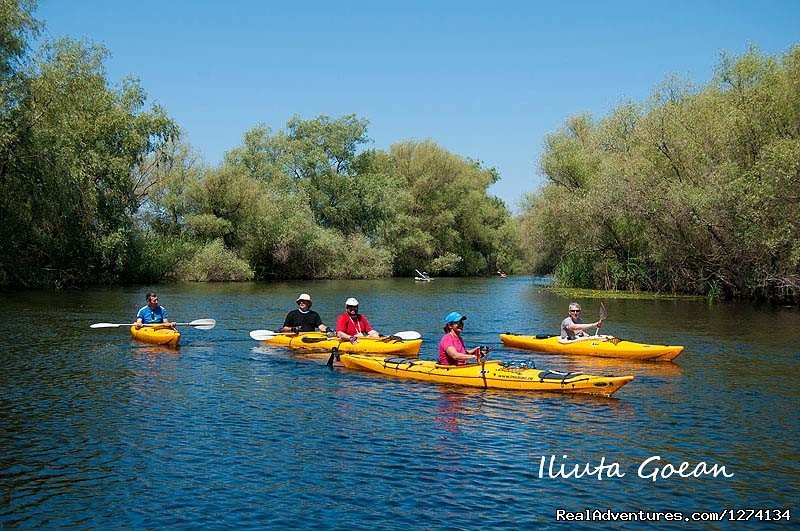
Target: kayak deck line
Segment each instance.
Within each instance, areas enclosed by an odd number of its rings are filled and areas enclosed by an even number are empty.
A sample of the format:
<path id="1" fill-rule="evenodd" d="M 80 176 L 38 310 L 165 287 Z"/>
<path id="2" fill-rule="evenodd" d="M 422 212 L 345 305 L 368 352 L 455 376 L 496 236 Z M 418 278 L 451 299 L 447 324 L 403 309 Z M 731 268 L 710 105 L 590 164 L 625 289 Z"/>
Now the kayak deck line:
<path id="1" fill-rule="evenodd" d="M 329 338 L 324 333 L 316 332 L 307 332 L 291 335 L 277 335 L 260 341 L 265 344 L 310 352 L 330 353 L 334 349 L 343 352 L 361 353 L 385 356 L 390 355 L 417 356 L 421 350 L 422 339 L 405 339 L 389 336 L 375 338 L 371 337 L 362 337 L 355 343 L 335 337 Z"/>
<path id="2" fill-rule="evenodd" d="M 497 360 L 461 365 L 442 365 L 436 362 L 427 360 L 390 357 L 381 358 L 373 356 L 337 352 L 331 355 L 336 356 L 347 369 L 358 369 L 395 377 L 484 388 L 535 391 L 552 391 L 566 393 L 592 394 L 610 396 L 632 380 L 634 376 L 599 376 L 573 372 L 563 373 L 557 371 L 507 366 L 504 362 Z"/>

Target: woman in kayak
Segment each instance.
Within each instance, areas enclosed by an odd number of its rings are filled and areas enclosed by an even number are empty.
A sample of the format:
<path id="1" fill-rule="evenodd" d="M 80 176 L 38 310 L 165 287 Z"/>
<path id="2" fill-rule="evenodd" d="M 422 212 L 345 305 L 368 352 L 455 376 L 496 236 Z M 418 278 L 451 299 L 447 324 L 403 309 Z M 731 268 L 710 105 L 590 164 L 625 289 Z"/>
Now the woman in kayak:
<path id="1" fill-rule="evenodd" d="M 336 331 L 337 335 L 340 339 L 354 343 L 361 337 L 367 336 L 376 338 L 380 336 L 377 330 L 372 329 L 366 317 L 359 313 L 359 302 L 353 297 L 347 299 L 345 306 L 345 312 L 338 316 L 336 326 Z"/>
<path id="2" fill-rule="evenodd" d="M 318 327 L 321 332 L 328 332 L 328 327 L 323 322 L 319 314 L 315 311 L 311 310 L 312 302 L 310 295 L 303 293 L 295 300 L 298 308 L 291 311 L 287 314 L 282 330 L 285 332 L 313 332 Z"/>
<path id="3" fill-rule="evenodd" d="M 438 349 L 438 363 L 444 365 L 464 365 L 467 360 L 478 360 L 480 356 L 480 346 L 474 348 L 467 351 L 461 335 L 466 317 L 457 312 L 452 312 L 445 317 L 443 330 L 445 333 L 440 341 Z"/>
<path id="4" fill-rule="evenodd" d="M 176 324 L 168 321 L 166 309 L 158 304 L 159 299 L 157 294 L 153 292 L 146 293 L 146 300 L 148 304 L 140 309 L 137 314 L 135 325 L 137 329 L 141 329 L 144 324 L 162 324 L 174 329 Z"/>
<path id="5" fill-rule="evenodd" d="M 602 324 L 602 320 L 593 323 L 585 324 L 580 317 L 581 309 L 578 303 L 573 302 L 569 304 L 568 315 L 561 323 L 561 332 L 560 336 L 562 340 L 574 340 L 580 338 L 590 337 L 585 331 L 591 328 L 600 328 Z"/>

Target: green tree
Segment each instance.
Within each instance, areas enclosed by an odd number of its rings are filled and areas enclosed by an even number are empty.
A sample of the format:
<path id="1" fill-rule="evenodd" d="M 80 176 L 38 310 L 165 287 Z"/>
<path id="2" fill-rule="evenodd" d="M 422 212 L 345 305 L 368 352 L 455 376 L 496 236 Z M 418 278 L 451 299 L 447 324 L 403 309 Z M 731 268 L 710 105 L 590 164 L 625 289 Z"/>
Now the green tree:
<path id="1" fill-rule="evenodd" d="M 568 285 L 694 293 L 717 296 L 796 301 L 800 293 L 799 233 L 800 213 L 797 190 L 800 131 L 800 47 L 794 47 L 781 60 L 763 55 L 754 47 L 740 57 L 723 56 L 716 77 L 704 87 L 695 87 L 672 78 L 657 88 L 648 103 L 626 104 L 595 124 L 588 119 L 569 119 L 565 127 L 549 136 L 541 169 L 550 182 L 530 198 L 522 221 L 523 231 L 532 236 L 524 244 L 526 256 L 536 271 L 555 271 L 557 280 Z"/>
<path id="2" fill-rule="evenodd" d="M 496 270 L 498 266 L 498 248 L 501 233 L 507 235 L 513 233 L 509 211 L 500 200 L 488 194 L 486 189 L 500 177 L 495 170 L 482 167 L 480 162 L 466 159 L 450 153 L 430 141 L 420 142 L 408 141 L 392 145 L 390 152 L 396 174 L 401 184 L 394 197 L 398 205 L 398 213 L 391 223 L 383 226 L 382 245 L 392 250 L 394 255 L 394 269 L 396 274 L 409 274 L 421 266 L 432 272 L 456 275 L 468 275 L 481 274 Z"/>
<path id="3" fill-rule="evenodd" d="M 238 168 L 254 179 L 285 189 L 287 193 L 304 195 L 318 224 L 325 228 L 336 229 L 344 235 L 363 234 L 369 236 L 374 233 L 378 224 L 391 213 L 391 204 L 383 200 L 387 192 L 391 192 L 396 186 L 388 177 L 380 154 L 373 151 L 357 153 L 358 148 L 369 141 L 366 133 L 368 122 L 351 114 L 335 120 L 323 115 L 309 121 L 294 117 L 287 123 L 285 130 L 274 133 L 263 125 L 245 133 L 243 145 L 226 154 L 225 164 Z"/>
<path id="4" fill-rule="evenodd" d="M 0 165 L 2 176 L 0 183 L 0 221 L 6 229 L 0 240 L 0 280 L 5 283 L 28 285 L 44 284 L 67 285 L 116 280 L 127 264 L 133 216 L 136 206 L 131 171 L 138 163 L 178 134 L 175 126 L 160 107 L 144 110 L 145 94 L 136 80 L 128 79 L 118 88 L 109 87 L 103 61 L 108 53 L 101 47 L 63 39 L 46 45 L 25 71 L 17 73 L 24 88 L 19 99 L 3 110 L 4 116 L 15 116 L 11 128 L 5 130 Z"/>

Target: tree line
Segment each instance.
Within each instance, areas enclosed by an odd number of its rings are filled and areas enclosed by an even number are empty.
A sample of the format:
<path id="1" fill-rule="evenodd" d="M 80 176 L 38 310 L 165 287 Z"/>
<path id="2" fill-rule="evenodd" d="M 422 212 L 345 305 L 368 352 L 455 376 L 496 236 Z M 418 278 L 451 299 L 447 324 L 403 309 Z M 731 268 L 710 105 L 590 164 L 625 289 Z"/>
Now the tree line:
<path id="1" fill-rule="evenodd" d="M 673 78 L 659 86 L 648 102 L 623 104 L 598 122 L 587 116 L 570 117 L 561 129 L 548 136 L 540 167 L 548 183 L 529 197 L 522 223 L 526 258 L 536 272 L 554 272 L 557 282 L 570 286 L 696 294 L 717 297 L 797 302 L 800 298 L 800 45 L 779 58 L 766 56 L 753 47 L 739 57 L 723 55 L 712 81 L 700 88 Z"/>
<path id="2" fill-rule="evenodd" d="M 220 165 L 210 168 L 181 138 L 181 130 L 160 106 L 146 106 L 146 94 L 136 78 L 112 86 L 103 64 L 108 52 L 98 45 L 65 39 L 49 42 L 34 53 L 29 47 L 43 26 L 33 16 L 34 0 L 18 0 L 0 3 L 0 89 L 3 98 L 0 119 L 0 281 L 5 286 L 78 286 L 90 283 L 147 282 L 162 280 L 235 280 L 289 278 L 363 278 L 413 274 L 416 267 L 441 275 L 480 275 L 502 267 L 513 268 L 518 255 L 515 225 L 507 206 L 486 191 L 499 177 L 495 169 L 448 152 L 431 141 L 397 143 L 387 150 L 368 149 L 367 120 L 356 116 L 293 118 L 278 132 L 262 125 L 244 133 L 242 144 L 229 151 Z"/>
<path id="3" fill-rule="evenodd" d="M 162 107 L 147 104 L 146 92 L 135 77 L 112 84 L 103 65 L 108 53 L 102 46 L 64 38 L 31 49 L 44 25 L 34 18 L 35 0 L 0 2 L 0 243 L 0 286 L 51 287 L 176 280 L 210 281 L 411 276 L 416 268 L 438 275 L 484 275 L 499 270 L 551 274 L 563 286 L 698 294 L 797 302 L 800 291 L 798 180 L 800 169 L 800 47 L 777 59 L 753 49 L 738 57 L 723 57 L 714 79 L 702 88 L 672 79 L 659 86 L 649 102 L 624 104 L 599 120 L 577 115 L 547 137 L 540 167 L 547 184 L 525 198 L 522 215 L 515 216 L 487 189 L 501 177 L 496 169 L 446 150 L 430 140 L 398 142 L 386 150 L 369 148 L 368 120 L 356 115 L 293 118 L 277 131 L 263 123 L 244 133 L 240 144 L 226 153 L 221 163 L 210 167 L 182 138 L 180 128 Z"/>

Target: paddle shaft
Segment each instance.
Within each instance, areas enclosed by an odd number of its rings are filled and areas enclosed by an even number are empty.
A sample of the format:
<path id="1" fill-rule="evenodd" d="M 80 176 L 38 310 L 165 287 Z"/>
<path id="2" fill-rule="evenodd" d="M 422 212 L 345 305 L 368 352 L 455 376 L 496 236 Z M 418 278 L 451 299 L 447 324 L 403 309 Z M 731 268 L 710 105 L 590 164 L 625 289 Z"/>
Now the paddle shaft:
<path id="1" fill-rule="evenodd" d="M 602 321 L 606 319 L 607 319 L 607 313 L 606 308 L 604 302 L 601 302 L 600 305 L 599 316 L 599 320 Z M 595 335 L 599 335 L 599 331 L 600 325 L 597 325 Z"/>
<path id="2" fill-rule="evenodd" d="M 178 325 L 186 325 L 200 329 L 205 330 L 211 329 L 215 327 L 216 323 L 215 319 L 198 319 L 190 322 L 172 323 L 167 324 L 163 323 L 146 323 L 141 326 L 160 327 L 169 326 L 173 324 Z M 116 328 L 123 327 L 134 326 L 138 323 L 95 323 L 89 326 L 93 329 L 104 328 Z"/>

